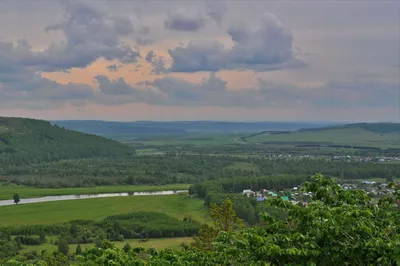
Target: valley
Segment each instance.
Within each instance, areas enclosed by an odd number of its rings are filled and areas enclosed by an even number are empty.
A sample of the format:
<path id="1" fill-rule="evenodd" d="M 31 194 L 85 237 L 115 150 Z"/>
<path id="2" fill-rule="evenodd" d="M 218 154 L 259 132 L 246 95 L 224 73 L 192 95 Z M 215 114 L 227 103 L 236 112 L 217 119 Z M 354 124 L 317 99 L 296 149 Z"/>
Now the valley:
<path id="1" fill-rule="evenodd" d="M 320 173 L 348 187 L 362 188 L 365 180 L 390 183 L 400 178 L 400 160 L 398 156 L 400 148 L 398 124 L 368 124 L 338 125 L 326 127 L 297 128 L 293 125 L 283 125 L 275 131 L 237 131 L 243 124 L 233 125 L 217 123 L 213 129 L 211 122 L 207 123 L 208 130 L 193 132 L 194 123 L 185 123 L 186 127 L 173 128 L 174 124 L 160 123 L 169 130 L 159 134 L 143 134 L 143 128 L 133 133 L 137 126 L 126 127 L 128 134 L 118 136 L 114 133 L 124 126 L 109 127 L 106 135 L 102 128 L 107 122 L 98 124 L 92 130 L 89 123 L 81 133 L 42 121 L 14 118 L 2 118 L 0 122 L 2 143 L 0 157 L 0 200 L 10 206 L 0 206 L 0 231 L 10 239 L 7 245 L 0 246 L 3 253 L 11 244 L 21 258 L 38 257 L 40 252 L 58 252 L 60 240 L 67 243 L 70 255 L 78 249 L 88 250 L 102 246 L 103 241 L 108 241 L 116 248 L 168 249 L 181 250 L 185 246 L 195 243 L 203 225 L 215 222 L 210 210 L 214 203 L 221 205 L 228 199 L 232 202 L 232 209 L 243 222 L 246 228 L 252 228 L 262 223 L 262 212 L 280 219 L 287 216 L 285 209 L 266 206 L 273 195 L 297 204 L 308 204 L 312 199 L 311 194 L 300 194 L 292 189 L 310 181 L 311 176 Z M 368 191 L 376 203 L 381 197 L 389 197 L 394 189 L 385 194 L 378 187 Z M 101 132 L 114 140 L 94 135 L 92 131 Z M 254 191 L 253 196 L 243 197 L 243 191 Z M 70 121 L 63 125 L 76 126 L 84 124 Z M 249 124 L 249 129 L 258 129 L 261 124 Z M 5 252 L 4 258 L 12 258 L 14 253 Z M 161 129 L 147 123 L 153 132 Z M 36 201 L 50 201 L 25 204 L 29 199 Z M 266 190 L 271 191 L 268 197 L 261 193 Z M 160 193 L 173 195 L 156 195 Z"/>

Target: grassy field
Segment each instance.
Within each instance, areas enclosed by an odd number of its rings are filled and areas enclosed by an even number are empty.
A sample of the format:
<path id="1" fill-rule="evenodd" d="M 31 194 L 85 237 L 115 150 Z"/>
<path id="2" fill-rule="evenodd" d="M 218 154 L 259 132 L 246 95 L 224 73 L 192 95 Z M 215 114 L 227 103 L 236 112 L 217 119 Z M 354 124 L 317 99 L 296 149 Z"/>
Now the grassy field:
<path id="1" fill-rule="evenodd" d="M 143 137 L 128 139 L 121 140 L 121 142 L 129 144 L 132 143 L 141 143 L 147 145 L 201 145 L 205 146 L 210 145 L 216 145 L 233 144 L 238 143 L 234 140 L 245 134 L 221 133 L 193 133 L 193 134 L 161 136 Z"/>
<path id="2" fill-rule="evenodd" d="M 160 195 L 158 196 L 145 196 L 117 197 L 74 200 L 60 201 L 8 206 L 0 207 L 0 225 L 8 226 L 19 225 L 46 224 L 64 222 L 72 220 L 100 220 L 107 216 L 138 211 L 145 211 L 162 212 L 170 216 L 180 219 L 190 216 L 195 220 L 201 222 L 205 222 L 208 218 L 207 210 L 203 204 L 203 200 L 182 195 Z"/>
<path id="3" fill-rule="evenodd" d="M 381 147 L 400 147 L 400 132 L 382 133 L 374 132 L 359 128 L 340 128 L 338 129 L 333 129 L 313 131 L 298 132 L 294 132 L 290 134 L 277 134 L 265 133 L 247 138 L 246 140 L 251 143 L 264 142 L 323 142 L 335 144 L 354 145 Z"/>
<path id="4" fill-rule="evenodd" d="M 150 239 L 146 242 L 140 243 L 139 244 L 138 239 L 129 239 L 119 242 L 113 242 L 118 248 L 122 248 L 127 243 L 133 248 L 138 247 L 159 249 L 168 248 L 179 248 L 182 243 L 190 244 L 194 239 L 190 237 L 180 237 L 178 238 L 168 238 Z M 23 253 L 31 251 L 35 251 L 39 252 L 43 250 L 50 252 L 57 251 L 57 245 L 51 244 L 46 242 L 45 244 L 33 246 L 23 246 L 23 249 L 19 252 Z M 90 243 L 86 244 L 81 244 L 82 250 L 89 249 L 94 247 L 94 243 Z M 78 244 L 70 244 L 70 253 L 74 253 Z"/>
<path id="5" fill-rule="evenodd" d="M 23 186 L 13 185 L 4 186 L 0 186 L 0 200 L 5 200 L 12 199 L 14 194 L 18 193 L 21 199 L 27 198 L 31 198 L 47 196 L 66 195 L 71 195 L 94 194 L 103 193 L 136 192 L 153 191 L 176 190 L 185 190 L 189 188 L 191 184 L 168 184 L 170 185 L 154 186 L 147 185 L 133 186 L 126 185 L 116 186 L 104 186 L 92 187 L 70 188 L 39 188 Z"/>

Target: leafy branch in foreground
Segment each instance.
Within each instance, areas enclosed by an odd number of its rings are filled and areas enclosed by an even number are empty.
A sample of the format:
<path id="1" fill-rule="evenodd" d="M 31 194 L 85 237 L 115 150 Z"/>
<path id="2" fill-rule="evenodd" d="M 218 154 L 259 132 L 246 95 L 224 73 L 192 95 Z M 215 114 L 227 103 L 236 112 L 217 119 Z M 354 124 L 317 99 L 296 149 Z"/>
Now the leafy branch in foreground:
<path id="1" fill-rule="evenodd" d="M 238 229 L 243 227 L 243 220 L 242 220 L 236 216 L 236 212 L 233 210 L 232 203 L 228 198 L 219 207 L 217 204 L 213 203 L 210 204 L 210 215 L 213 221 L 213 225 L 203 224 L 201 227 L 193 245 L 198 248 L 205 250 L 212 250 L 212 242 L 217 236 L 219 232 L 230 232 Z"/>

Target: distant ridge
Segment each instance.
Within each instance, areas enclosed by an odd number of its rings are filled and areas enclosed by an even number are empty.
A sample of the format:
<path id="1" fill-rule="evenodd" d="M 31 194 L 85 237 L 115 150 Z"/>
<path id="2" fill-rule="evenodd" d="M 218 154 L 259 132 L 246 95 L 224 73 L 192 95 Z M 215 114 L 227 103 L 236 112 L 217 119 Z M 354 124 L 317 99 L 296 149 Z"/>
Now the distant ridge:
<path id="1" fill-rule="evenodd" d="M 369 131 L 379 133 L 383 133 L 400 132 L 400 123 L 388 122 L 378 122 L 376 123 L 354 123 L 342 125 L 324 127 L 314 128 L 303 128 L 298 130 L 299 132 L 314 131 L 330 130 L 334 129 L 355 128 L 360 128 Z"/>
<path id="2" fill-rule="evenodd" d="M 100 121 L 96 120 L 65 120 L 63 121 L 52 121 L 52 123 L 68 128 L 87 133 L 91 133 L 106 136 L 141 135 L 177 135 L 196 132 L 200 132 L 204 133 L 211 132 L 231 133 L 248 132 L 257 132 L 265 130 L 294 130 L 302 128 L 312 128 L 330 125 L 329 123 L 286 122 L 240 122 L 218 121 L 147 121 L 125 122 Z"/>

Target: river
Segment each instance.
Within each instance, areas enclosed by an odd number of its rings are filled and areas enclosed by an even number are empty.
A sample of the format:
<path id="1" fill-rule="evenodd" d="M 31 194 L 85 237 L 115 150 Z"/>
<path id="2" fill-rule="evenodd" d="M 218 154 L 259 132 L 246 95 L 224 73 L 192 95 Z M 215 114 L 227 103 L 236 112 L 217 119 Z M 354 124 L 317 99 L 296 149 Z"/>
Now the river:
<path id="1" fill-rule="evenodd" d="M 165 195 L 173 195 L 184 192 L 188 192 L 188 190 L 171 190 L 167 191 L 163 191 L 143 192 L 116 193 L 108 193 L 92 194 L 70 195 L 49 196 L 34 198 L 20 199 L 20 204 L 24 204 L 46 202 L 68 200 L 90 199 L 95 198 L 115 197 L 128 196 L 142 196 Z M 4 206 L 15 205 L 14 200 L 0 200 L 0 206 Z"/>

